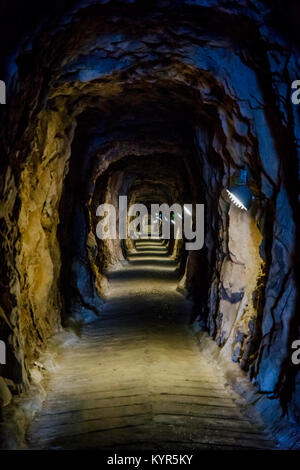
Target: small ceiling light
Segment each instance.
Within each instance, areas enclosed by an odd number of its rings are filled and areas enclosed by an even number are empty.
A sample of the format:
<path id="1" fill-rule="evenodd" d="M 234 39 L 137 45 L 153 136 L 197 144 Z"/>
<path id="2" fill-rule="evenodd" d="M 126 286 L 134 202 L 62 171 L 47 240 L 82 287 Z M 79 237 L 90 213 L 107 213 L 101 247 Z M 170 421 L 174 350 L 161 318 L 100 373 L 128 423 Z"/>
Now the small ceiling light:
<path id="1" fill-rule="evenodd" d="M 247 185 L 247 170 L 241 170 L 235 174 L 231 179 L 231 183 L 230 187 L 226 189 L 226 191 L 230 201 L 239 208 L 246 211 L 250 208 L 253 197 L 252 193 L 250 189 Z"/>

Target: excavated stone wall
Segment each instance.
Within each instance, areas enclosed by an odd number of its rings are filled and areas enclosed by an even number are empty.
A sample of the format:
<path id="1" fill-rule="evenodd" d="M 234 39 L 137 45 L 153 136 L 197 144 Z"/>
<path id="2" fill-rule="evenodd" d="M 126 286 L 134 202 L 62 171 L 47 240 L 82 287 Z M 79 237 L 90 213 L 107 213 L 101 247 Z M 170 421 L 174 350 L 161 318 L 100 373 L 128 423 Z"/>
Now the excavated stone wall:
<path id="1" fill-rule="evenodd" d="M 299 109 L 290 102 L 291 82 L 300 76 L 298 48 L 292 37 L 285 34 L 276 23 L 278 13 L 266 2 L 229 2 L 209 1 L 158 2 L 143 8 L 136 2 L 84 2 L 54 19 L 39 23 L 18 46 L 8 65 L 8 103 L 1 119 L 1 152 L 3 156 L 1 186 L 1 241 L 4 258 L 1 280 L 0 318 L 2 335 L 8 346 L 9 366 L 1 366 L 0 373 L 15 393 L 28 386 L 31 366 L 48 339 L 70 315 L 82 322 L 100 314 L 107 287 L 106 270 L 124 259 L 124 248 L 117 242 L 100 242 L 95 235 L 95 208 L 100 202 L 116 202 L 118 194 L 128 194 L 131 200 L 139 201 L 148 191 L 148 197 L 179 199 L 205 204 L 206 228 L 205 246 L 201 252 L 184 255 L 182 287 L 186 288 L 196 304 L 195 313 L 229 359 L 238 363 L 262 392 L 279 398 L 284 409 L 299 417 L 300 373 L 290 360 L 292 341 L 300 337 L 297 289 L 298 270 L 296 240 L 299 231 L 298 164 Z M 248 168 L 254 199 L 250 212 L 242 212 L 228 203 L 224 191 L 232 174 L 240 168 Z M 150 187 L 140 188 L 147 172 Z M 181 250 L 177 244 L 173 248 L 177 257 Z"/>

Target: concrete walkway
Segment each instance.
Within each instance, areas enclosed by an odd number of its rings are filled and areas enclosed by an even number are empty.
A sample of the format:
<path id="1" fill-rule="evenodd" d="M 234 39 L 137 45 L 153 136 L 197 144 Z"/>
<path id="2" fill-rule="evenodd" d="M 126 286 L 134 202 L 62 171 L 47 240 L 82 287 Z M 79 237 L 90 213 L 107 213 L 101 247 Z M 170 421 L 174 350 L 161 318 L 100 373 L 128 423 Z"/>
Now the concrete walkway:
<path id="1" fill-rule="evenodd" d="M 28 435 L 29 447 L 39 449 L 103 449 L 124 450 L 135 449 L 172 450 L 231 449 L 264 449 L 273 446 L 256 423 L 244 416 L 238 403 L 239 397 L 230 389 L 221 373 L 213 363 L 202 356 L 198 349 L 197 341 L 189 325 L 189 305 L 176 290 L 177 281 L 174 262 L 167 257 L 166 250 L 160 241 L 139 241 L 137 245 L 137 252 L 130 255 L 130 263 L 110 276 L 111 291 L 110 298 L 100 319 L 84 327 L 79 340 L 74 344 L 61 348 L 58 355 L 58 368 L 50 374 L 47 396 L 43 408 L 35 418 Z"/>

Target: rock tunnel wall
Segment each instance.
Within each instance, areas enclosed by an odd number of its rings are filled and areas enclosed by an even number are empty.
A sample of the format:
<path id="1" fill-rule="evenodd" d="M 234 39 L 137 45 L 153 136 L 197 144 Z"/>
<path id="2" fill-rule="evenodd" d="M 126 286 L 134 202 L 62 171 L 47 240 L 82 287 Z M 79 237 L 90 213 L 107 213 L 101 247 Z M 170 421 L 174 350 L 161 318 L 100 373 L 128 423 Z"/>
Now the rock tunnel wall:
<path id="1" fill-rule="evenodd" d="M 298 158 L 299 110 L 290 101 L 290 84 L 299 74 L 298 48 L 271 20 L 273 12 L 267 2 L 207 2 L 203 1 L 155 2 L 147 8 L 132 2 L 84 2 L 68 10 L 55 20 L 51 17 L 19 43 L 7 65 L 8 105 L 1 118 L 1 152 L 4 156 L 1 166 L 1 240 L 4 257 L 1 280 L 1 332 L 8 345 L 9 366 L 0 370 L 9 385 L 19 391 L 28 386 L 31 366 L 49 337 L 72 315 L 80 322 L 100 314 L 107 287 L 106 269 L 124 260 L 124 250 L 118 242 L 99 242 L 95 235 L 95 207 L 101 202 L 116 202 L 118 194 L 126 194 L 134 201 L 144 196 L 139 183 L 147 178 L 155 198 L 205 203 L 205 246 L 201 252 L 188 254 L 181 283 L 196 303 L 195 314 L 229 359 L 238 363 L 262 392 L 280 398 L 283 408 L 300 417 L 300 374 L 290 361 L 291 343 L 300 336 L 297 310 L 297 286 L 298 272 L 296 242 L 299 230 Z M 234 170 L 248 168 L 255 199 L 248 214 L 228 204 L 224 191 Z"/>

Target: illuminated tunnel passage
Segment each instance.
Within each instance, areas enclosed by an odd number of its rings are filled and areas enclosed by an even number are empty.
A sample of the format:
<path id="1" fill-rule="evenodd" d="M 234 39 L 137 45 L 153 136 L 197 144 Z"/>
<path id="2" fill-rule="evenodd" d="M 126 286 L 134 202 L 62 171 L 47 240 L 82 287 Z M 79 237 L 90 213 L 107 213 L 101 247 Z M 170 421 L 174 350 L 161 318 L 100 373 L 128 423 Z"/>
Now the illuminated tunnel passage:
<path id="1" fill-rule="evenodd" d="M 30 447 L 38 449 L 92 449 L 99 448 L 120 449 L 263 449 L 272 448 L 272 444 L 256 421 L 242 413 L 241 398 L 233 392 L 215 363 L 199 353 L 198 343 L 189 328 L 190 314 L 190 305 L 176 289 L 178 278 L 174 261 L 168 254 L 163 242 L 159 240 L 137 240 L 135 251 L 128 254 L 129 264 L 110 274 L 111 290 L 100 319 L 84 327 L 79 338 L 59 352 L 57 370 L 50 375 L 49 391 L 41 412 L 36 416 L 28 435 Z"/>
<path id="2" fill-rule="evenodd" d="M 268 1 L 156 1 L 146 7 L 135 1 L 61 1 L 59 6 L 45 0 L 32 18 L 24 11 L 24 21 L 12 31 L 6 26 L 7 105 L 1 108 L 0 142 L 1 146 L 0 231 L 3 259 L 0 289 L 0 331 L 8 362 L 0 365 L 1 430 L 4 448 L 74 449 L 79 448 L 193 448 L 197 449 L 300 448 L 300 365 L 292 361 L 293 343 L 300 338 L 299 305 L 299 193 L 299 116 L 288 95 L 292 80 L 300 76 L 298 47 L 287 15 L 283 28 L 278 0 L 273 8 Z M 197 248 L 187 235 L 175 238 L 175 215 L 170 217 L 171 236 L 158 239 L 119 237 L 131 216 L 117 209 L 109 237 L 99 237 L 100 207 L 122 208 L 126 200 L 127 207 L 179 204 L 181 220 L 191 220 L 186 226 L 194 230 L 201 219 L 195 208 L 204 207 L 203 241 Z M 6 10 L 10 26 L 16 1 L 12 0 Z M 161 231 L 165 216 L 158 211 L 158 226 Z"/>

